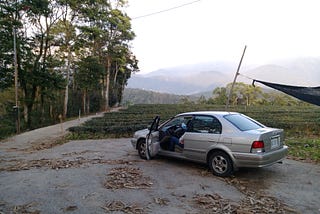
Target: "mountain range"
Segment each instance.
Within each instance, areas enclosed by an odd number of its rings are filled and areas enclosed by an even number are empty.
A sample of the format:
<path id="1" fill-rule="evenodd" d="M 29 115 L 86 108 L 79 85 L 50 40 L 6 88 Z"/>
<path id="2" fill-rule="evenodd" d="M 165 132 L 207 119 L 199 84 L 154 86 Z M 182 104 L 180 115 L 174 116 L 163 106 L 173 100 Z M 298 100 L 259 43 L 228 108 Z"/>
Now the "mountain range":
<path id="1" fill-rule="evenodd" d="M 218 61 L 216 62 L 208 62 L 161 69 L 145 74 L 135 74 L 129 79 L 127 88 L 134 88 L 157 92 L 181 95 L 187 95 L 200 94 L 203 92 L 213 91 L 217 87 L 225 87 L 228 83 L 232 82 L 238 65 L 237 63 L 225 61 Z M 320 86 L 320 58 L 313 58 L 300 58 L 281 60 L 262 65 L 243 65 L 239 72 L 240 74 L 237 79 L 237 82 L 252 83 L 252 79 L 256 79 L 260 80 L 288 85 L 311 86 Z"/>

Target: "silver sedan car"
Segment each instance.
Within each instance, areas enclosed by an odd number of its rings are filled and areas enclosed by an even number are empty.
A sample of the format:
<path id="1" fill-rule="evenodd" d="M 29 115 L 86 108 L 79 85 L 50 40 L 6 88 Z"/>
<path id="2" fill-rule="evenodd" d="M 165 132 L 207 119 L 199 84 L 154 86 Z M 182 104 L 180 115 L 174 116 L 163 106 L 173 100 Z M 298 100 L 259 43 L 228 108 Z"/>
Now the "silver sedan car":
<path id="1" fill-rule="evenodd" d="M 236 170 L 241 167 L 265 167 L 282 161 L 285 157 L 288 151 L 288 147 L 284 145 L 284 131 L 281 129 L 267 127 L 255 120 L 245 115 L 234 112 L 205 111 L 199 112 L 191 112 L 179 114 L 164 123 L 159 124 L 160 119 L 157 115 L 153 121 L 151 126 L 147 129 L 136 131 L 131 141 L 134 148 L 138 150 L 140 157 L 146 159 L 150 159 L 158 155 L 166 156 L 199 162 L 208 164 L 214 175 L 221 176 L 229 176 Z"/>

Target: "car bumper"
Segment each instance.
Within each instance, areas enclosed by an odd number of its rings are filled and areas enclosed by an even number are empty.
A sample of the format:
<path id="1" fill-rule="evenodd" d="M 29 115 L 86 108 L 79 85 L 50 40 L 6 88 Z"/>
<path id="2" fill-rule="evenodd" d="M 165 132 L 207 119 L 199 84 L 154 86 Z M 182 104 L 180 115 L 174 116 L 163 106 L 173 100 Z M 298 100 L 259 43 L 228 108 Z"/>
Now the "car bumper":
<path id="1" fill-rule="evenodd" d="M 131 141 L 131 143 L 134 149 L 135 148 L 136 150 L 137 146 L 137 139 L 136 138 L 132 138 Z"/>
<path id="2" fill-rule="evenodd" d="M 263 167 L 271 165 L 275 163 L 280 162 L 285 158 L 288 152 L 288 148 L 287 146 L 283 146 L 282 148 L 277 150 L 266 153 L 258 153 L 254 154 L 250 153 L 233 153 L 234 159 L 234 163 L 236 167 Z"/>

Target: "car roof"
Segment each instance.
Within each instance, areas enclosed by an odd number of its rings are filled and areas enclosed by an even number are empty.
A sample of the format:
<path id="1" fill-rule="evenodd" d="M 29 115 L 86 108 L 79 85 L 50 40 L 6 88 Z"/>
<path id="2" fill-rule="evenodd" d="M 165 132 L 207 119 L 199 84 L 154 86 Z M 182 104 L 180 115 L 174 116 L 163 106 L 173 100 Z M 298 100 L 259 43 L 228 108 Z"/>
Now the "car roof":
<path id="1" fill-rule="evenodd" d="M 231 114 L 241 114 L 237 112 L 220 111 L 196 111 L 194 112 L 187 112 L 179 114 L 176 116 L 189 115 L 203 115 L 218 116 L 223 116 Z"/>

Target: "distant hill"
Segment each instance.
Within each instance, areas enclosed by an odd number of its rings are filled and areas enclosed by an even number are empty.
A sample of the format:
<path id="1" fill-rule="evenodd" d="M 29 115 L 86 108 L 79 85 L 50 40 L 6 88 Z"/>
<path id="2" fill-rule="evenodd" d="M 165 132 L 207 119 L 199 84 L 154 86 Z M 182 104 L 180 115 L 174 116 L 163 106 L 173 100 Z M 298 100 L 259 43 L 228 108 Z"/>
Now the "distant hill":
<path id="1" fill-rule="evenodd" d="M 226 82 L 230 81 L 230 77 L 236 66 L 231 63 L 227 62 L 218 62 L 216 63 L 207 63 L 191 65 L 162 69 L 146 74 L 138 74 L 134 75 L 129 79 L 127 88 L 138 88 L 146 90 L 150 90 L 159 92 L 166 93 L 181 95 L 189 95 L 197 93 L 204 91 L 212 91 L 215 87 L 223 86 Z"/>
<path id="2" fill-rule="evenodd" d="M 123 99 L 122 103 L 125 104 L 129 103 L 132 104 L 175 104 L 180 103 L 182 99 L 186 98 L 191 101 L 195 101 L 199 99 L 199 97 L 195 96 L 175 95 L 174 94 L 162 93 L 150 91 L 139 89 L 132 89 L 128 88 L 124 90 Z"/>
<path id="3" fill-rule="evenodd" d="M 306 86 L 312 87 L 313 86 L 320 86 L 320 58 L 298 58 L 296 59 L 277 61 L 272 64 L 263 65 L 249 70 L 244 71 L 243 73 L 260 80 L 289 85 Z"/>
<path id="4" fill-rule="evenodd" d="M 223 87 L 227 84 L 233 81 L 234 74 L 237 68 L 237 64 L 235 63 L 224 61 L 220 61 L 218 62 L 212 62 L 161 69 L 147 74 L 136 74 L 131 77 L 128 82 L 127 88 L 136 88 L 158 92 L 180 95 L 202 94 L 202 92 L 211 92 L 217 87 Z M 250 78 L 290 85 L 311 86 L 320 86 L 320 57 L 318 58 L 301 58 L 281 60 L 264 65 L 256 66 L 243 64 L 240 71 L 244 76 L 240 75 L 237 81 L 240 82 L 250 83 L 253 81 Z"/>

